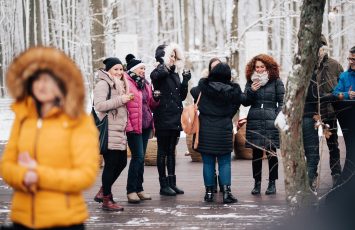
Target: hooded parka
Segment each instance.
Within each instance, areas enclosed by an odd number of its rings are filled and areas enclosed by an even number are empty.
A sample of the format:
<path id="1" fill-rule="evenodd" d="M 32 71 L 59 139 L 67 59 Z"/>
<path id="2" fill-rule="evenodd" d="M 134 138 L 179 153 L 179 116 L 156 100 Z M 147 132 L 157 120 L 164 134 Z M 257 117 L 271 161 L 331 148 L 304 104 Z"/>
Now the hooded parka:
<path id="1" fill-rule="evenodd" d="M 98 133 L 92 118 L 84 112 L 84 88 L 83 81 L 80 71 L 70 59 L 62 52 L 53 48 L 36 47 L 30 49 L 19 56 L 10 66 L 7 75 L 6 82 L 10 93 L 16 101 L 12 106 L 15 116 L 9 140 L 2 157 L 0 170 L 4 181 L 13 188 L 10 219 L 14 222 L 33 229 L 60 227 L 82 224 L 88 217 L 87 209 L 82 192 L 93 184 L 97 175 L 98 167 Z M 52 72 L 64 84 L 66 92 L 64 96 L 62 110 L 55 106 L 42 119 L 38 115 L 34 100 L 29 96 L 25 86 L 29 78 L 38 70 L 44 70 Z M 34 189 L 29 190 L 23 183 L 25 174 L 29 169 L 18 164 L 18 154 L 28 152 L 31 157 L 37 161 L 35 169 L 39 179 Z"/>

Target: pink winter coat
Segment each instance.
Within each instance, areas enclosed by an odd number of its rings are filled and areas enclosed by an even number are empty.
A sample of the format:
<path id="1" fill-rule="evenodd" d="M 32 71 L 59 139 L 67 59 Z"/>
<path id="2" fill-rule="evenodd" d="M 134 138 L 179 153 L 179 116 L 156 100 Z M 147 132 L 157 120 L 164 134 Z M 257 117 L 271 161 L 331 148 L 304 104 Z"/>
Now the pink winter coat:
<path id="1" fill-rule="evenodd" d="M 124 73 L 124 76 L 127 80 L 129 87 L 129 91 L 134 95 L 134 99 L 130 101 L 126 104 L 128 112 L 128 121 L 126 129 L 126 132 L 130 132 L 133 131 L 134 133 L 141 134 L 142 132 L 142 115 L 143 117 L 142 110 L 142 91 L 138 89 L 136 84 L 134 80 L 126 73 Z M 147 83 L 145 87 L 148 93 L 148 98 L 150 111 L 151 113 L 151 110 L 158 106 L 159 102 L 155 102 L 153 98 L 151 85 Z M 152 122 L 153 127 L 154 126 L 154 122 Z"/>

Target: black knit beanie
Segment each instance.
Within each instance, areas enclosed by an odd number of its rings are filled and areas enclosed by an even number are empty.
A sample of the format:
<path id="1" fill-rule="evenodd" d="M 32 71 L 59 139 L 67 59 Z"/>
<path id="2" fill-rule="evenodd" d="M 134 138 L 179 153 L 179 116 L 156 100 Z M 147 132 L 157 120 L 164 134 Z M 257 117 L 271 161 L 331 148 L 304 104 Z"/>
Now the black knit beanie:
<path id="1" fill-rule="evenodd" d="M 117 58 L 113 57 L 108 57 L 110 58 L 106 58 L 103 62 L 105 65 L 105 71 L 106 71 L 110 70 L 113 66 L 117 64 L 121 64 L 122 66 L 122 62 Z"/>

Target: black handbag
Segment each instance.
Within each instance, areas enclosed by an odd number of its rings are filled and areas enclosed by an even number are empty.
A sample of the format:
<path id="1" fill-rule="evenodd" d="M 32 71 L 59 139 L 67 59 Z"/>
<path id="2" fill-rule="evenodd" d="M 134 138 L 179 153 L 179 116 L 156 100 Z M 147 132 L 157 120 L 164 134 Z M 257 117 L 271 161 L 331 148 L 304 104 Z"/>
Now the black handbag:
<path id="1" fill-rule="evenodd" d="M 106 113 L 102 120 L 99 119 L 94 108 L 94 101 L 93 103 L 92 110 L 91 112 L 95 122 L 97 129 L 98 127 L 99 133 L 99 140 L 100 154 L 105 154 L 108 150 L 108 112 L 110 111 L 106 111 Z M 109 91 L 106 100 L 109 100 L 111 96 L 111 88 L 109 84 Z"/>

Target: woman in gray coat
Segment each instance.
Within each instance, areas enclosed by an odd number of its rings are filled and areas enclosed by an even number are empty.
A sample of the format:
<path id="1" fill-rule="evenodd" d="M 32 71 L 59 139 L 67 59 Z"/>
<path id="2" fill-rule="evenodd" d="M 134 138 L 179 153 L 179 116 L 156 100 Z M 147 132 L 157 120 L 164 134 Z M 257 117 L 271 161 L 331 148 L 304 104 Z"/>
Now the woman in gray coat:
<path id="1" fill-rule="evenodd" d="M 104 60 L 105 68 L 98 71 L 98 81 L 94 90 L 94 105 L 100 119 L 102 119 L 108 112 L 108 151 L 103 154 L 104 161 L 105 163 L 102 175 L 102 186 L 96 195 L 94 200 L 98 202 L 103 202 L 102 207 L 103 210 L 112 211 L 123 211 L 123 207 L 114 202 L 111 190 L 112 186 L 119 176 L 127 164 L 127 142 L 126 131 L 128 111 L 127 113 L 126 103 L 131 100 L 131 96 L 129 94 L 129 86 L 127 81 L 123 75 L 123 66 L 121 62 L 118 58 L 111 57 Z M 111 94 L 109 98 L 107 96 Z"/>
<path id="2" fill-rule="evenodd" d="M 278 160 L 276 150 L 279 146 L 279 135 L 278 131 L 274 125 L 274 122 L 278 113 L 281 109 L 283 104 L 284 91 L 284 86 L 279 77 L 279 69 L 278 65 L 272 57 L 264 54 L 261 54 L 254 57 L 246 66 L 246 73 L 247 83 L 245 89 L 246 100 L 243 103 L 244 106 L 251 106 L 247 118 L 246 137 L 247 141 L 246 146 L 253 149 L 253 160 L 252 162 L 253 176 L 255 183 L 254 187 L 251 193 L 254 195 L 260 194 L 261 186 L 262 164 L 263 151 L 265 150 L 268 156 L 269 170 L 269 183 L 265 195 L 275 194 L 276 192 L 275 180 L 278 179 Z"/>

